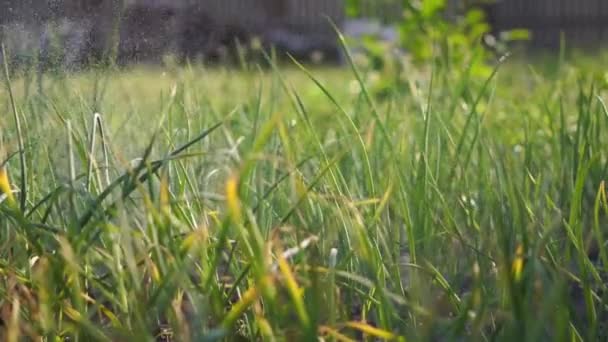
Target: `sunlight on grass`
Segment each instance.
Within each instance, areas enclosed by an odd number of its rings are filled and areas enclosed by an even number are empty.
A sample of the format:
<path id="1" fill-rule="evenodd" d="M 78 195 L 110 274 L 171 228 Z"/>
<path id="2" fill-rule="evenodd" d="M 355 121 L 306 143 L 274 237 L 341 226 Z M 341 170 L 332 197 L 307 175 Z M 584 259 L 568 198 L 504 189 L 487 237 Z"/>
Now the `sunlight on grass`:
<path id="1" fill-rule="evenodd" d="M 445 340 L 527 340 L 602 339 L 606 328 L 606 217 L 608 205 L 604 182 L 608 171 L 607 142 L 608 114 L 604 102 L 608 86 L 588 64 L 563 62 L 553 68 L 514 60 L 497 67 L 494 77 L 481 78 L 438 61 L 427 67 L 410 66 L 406 87 L 376 94 L 367 70 L 353 62 L 352 68 L 311 68 L 298 64 L 245 71 L 234 68 L 191 66 L 139 67 L 122 70 L 95 70 L 74 74 L 45 74 L 38 87 L 32 79 L 15 74 L 0 91 L 2 106 L 0 172 L 0 336 L 51 340 L 145 340 L 206 341 L 243 338 L 253 340 Z"/>

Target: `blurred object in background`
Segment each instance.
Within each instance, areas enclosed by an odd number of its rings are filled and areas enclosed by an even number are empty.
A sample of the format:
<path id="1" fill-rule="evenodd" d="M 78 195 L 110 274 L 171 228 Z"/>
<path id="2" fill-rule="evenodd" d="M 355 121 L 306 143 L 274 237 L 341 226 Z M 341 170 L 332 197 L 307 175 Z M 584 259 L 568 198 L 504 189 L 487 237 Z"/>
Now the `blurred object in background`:
<path id="1" fill-rule="evenodd" d="M 340 60 L 340 48 L 330 21 L 342 28 L 348 37 L 376 36 L 382 41 L 393 42 L 406 39 L 413 34 L 410 29 L 405 38 L 403 32 L 391 25 L 418 20 L 404 14 L 418 11 L 422 15 L 438 7 L 444 9 L 444 18 L 452 21 L 467 20 L 463 15 L 470 7 L 480 7 L 486 14 L 494 37 L 500 40 L 501 34 L 514 28 L 529 29 L 533 35 L 528 47 L 554 49 L 559 47 L 562 31 L 569 46 L 592 47 L 602 46 L 608 37 L 608 2 L 604 0 L 498 0 L 494 1 L 474 0 L 421 0 L 406 2 L 393 0 L 110 0 L 0 0 L 0 14 L 1 38 L 11 52 L 13 63 L 22 64 L 39 63 L 44 66 L 61 65 L 73 68 L 114 58 L 121 64 L 135 62 L 159 62 L 167 55 L 175 55 L 182 61 L 191 60 L 226 61 L 239 50 L 276 48 L 280 56 L 288 53 L 299 58 L 319 62 Z M 422 38 L 429 33 L 422 28 L 415 34 Z"/>
<path id="2" fill-rule="evenodd" d="M 52 0 L 45 1 L 30 0 L 0 0 L 0 23 L 3 39 L 16 62 L 36 60 L 46 63 L 74 67 L 97 62 L 108 56 L 112 57 L 113 48 L 119 63 L 136 62 L 158 62 L 167 54 L 177 55 L 183 60 L 224 60 L 228 54 L 234 53 L 238 45 L 247 48 L 253 41 L 262 48 L 274 47 L 281 53 L 289 53 L 297 57 L 319 60 L 337 60 L 338 52 L 337 38 L 330 21 L 340 26 L 343 19 L 343 5 L 341 0 L 310 0 L 306 1 L 286 0 Z"/>
<path id="3" fill-rule="evenodd" d="M 399 34 L 396 27 L 384 24 L 378 20 L 370 19 L 361 19 L 353 19 L 345 21 L 342 30 L 345 35 L 354 39 L 361 39 L 367 36 L 373 36 L 381 40 L 391 42 L 396 42 L 399 38 Z"/>
<path id="4" fill-rule="evenodd" d="M 525 29 L 531 32 L 531 39 L 526 46 L 535 49 L 559 49 L 562 32 L 568 46 L 586 48 L 600 48 L 608 44 L 608 1 L 604 0 L 448 0 L 440 1 L 413 0 L 408 2 L 410 6 L 421 9 L 428 4 L 443 4 L 446 9 L 446 18 L 453 20 L 458 20 L 459 14 L 466 13 L 467 9 L 478 7 L 486 13 L 487 22 L 491 25 L 492 31 L 498 39 L 501 33 L 518 29 Z M 356 8 L 355 15 L 360 18 L 374 18 L 386 23 L 395 23 L 403 19 L 403 11 L 405 2 L 394 0 L 349 0 Z"/>

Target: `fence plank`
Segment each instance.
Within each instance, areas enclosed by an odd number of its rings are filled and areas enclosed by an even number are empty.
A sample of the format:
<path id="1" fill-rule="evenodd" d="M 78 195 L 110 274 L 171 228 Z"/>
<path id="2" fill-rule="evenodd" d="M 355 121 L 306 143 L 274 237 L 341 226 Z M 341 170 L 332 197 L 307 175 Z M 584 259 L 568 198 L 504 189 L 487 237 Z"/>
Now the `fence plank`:
<path id="1" fill-rule="evenodd" d="M 499 30 L 506 30 L 516 28 L 525 28 L 532 31 L 534 45 L 544 47 L 557 47 L 559 44 L 561 31 L 565 36 L 569 45 L 594 46 L 600 43 L 606 43 L 606 37 L 605 33 L 608 27 L 608 6 L 605 0 L 504 0 L 494 5 L 495 18 L 494 27 Z"/>

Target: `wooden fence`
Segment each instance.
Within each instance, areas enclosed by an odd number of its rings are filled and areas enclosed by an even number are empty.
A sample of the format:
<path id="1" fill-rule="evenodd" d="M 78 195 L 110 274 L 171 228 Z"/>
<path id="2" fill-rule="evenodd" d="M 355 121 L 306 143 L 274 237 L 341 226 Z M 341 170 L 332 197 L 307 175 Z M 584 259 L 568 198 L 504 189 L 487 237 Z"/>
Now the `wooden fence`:
<path id="1" fill-rule="evenodd" d="M 359 10 L 358 17 L 372 18 L 387 22 L 395 22 L 401 20 L 403 17 L 403 7 L 400 0 L 359 0 Z"/>
<path id="2" fill-rule="evenodd" d="M 232 25 L 236 24 L 256 29 L 274 25 L 280 25 L 294 29 L 299 28 L 302 33 L 311 32 L 330 31 L 331 27 L 327 18 L 328 17 L 339 24 L 344 16 L 344 6 L 342 0 L 258 0 L 201 0 L 191 2 L 196 3 L 216 21 Z"/>
<path id="3" fill-rule="evenodd" d="M 12 40 L 24 46 L 35 45 L 37 37 L 48 31 L 47 22 L 57 20 L 64 23 L 65 39 L 72 41 L 73 51 L 101 50 L 109 47 L 107 41 L 114 26 L 118 8 L 124 5 L 126 9 L 120 31 L 121 47 L 125 56 L 157 57 L 174 49 L 202 51 L 218 42 L 209 42 L 208 37 L 219 36 L 229 37 L 241 34 L 247 37 L 258 35 L 300 51 L 308 51 L 322 47 L 337 46 L 334 32 L 327 18 L 339 25 L 345 20 L 345 0 L 0 0 L 0 40 L 4 30 L 8 36 L 14 32 L 31 32 L 27 37 L 33 43 L 23 44 L 26 40 L 18 37 Z M 608 0 L 497 0 L 493 5 L 485 5 L 490 22 L 497 31 L 519 28 L 527 28 L 532 32 L 532 46 L 558 48 L 562 32 L 569 45 L 595 45 L 608 42 Z M 359 0 L 361 8 L 360 16 L 380 19 L 386 22 L 394 22 L 403 19 L 403 0 Z M 449 14 L 479 0 L 448 0 Z M 72 34 L 75 28 L 83 31 L 78 38 Z M 15 29 L 15 21 L 21 25 Z"/>
<path id="4" fill-rule="evenodd" d="M 534 46 L 550 48 L 559 47 L 562 33 L 568 44 L 585 47 L 608 43 L 608 0 L 502 0 L 490 7 L 489 14 L 490 18 L 496 30 L 503 30 L 515 28 L 525 28 L 530 30 L 532 34 L 532 42 Z"/>
<path id="5" fill-rule="evenodd" d="M 111 40 L 116 24 L 116 18 L 122 17 L 120 32 L 119 55 L 129 59 L 140 59 L 158 58 L 169 52 L 184 52 L 188 54 L 202 54 L 234 42 L 235 37 L 242 41 L 258 36 L 266 41 L 276 42 L 297 54 L 317 49 L 337 50 L 336 36 L 328 18 L 340 25 L 344 17 L 344 0 L 102 0 L 0 0 L 0 40 L 16 43 L 12 51 L 23 50 L 23 54 L 27 54 L 27 50 L 36 49 L 36 44 L 44 45 L 50 30 L 56 30 L 59 24 L 61 39 L 73 47 L 64 49 L 81 56 L 73 59 L 83 59 L 88 52 L 106 50 L 115 43 Z"/>

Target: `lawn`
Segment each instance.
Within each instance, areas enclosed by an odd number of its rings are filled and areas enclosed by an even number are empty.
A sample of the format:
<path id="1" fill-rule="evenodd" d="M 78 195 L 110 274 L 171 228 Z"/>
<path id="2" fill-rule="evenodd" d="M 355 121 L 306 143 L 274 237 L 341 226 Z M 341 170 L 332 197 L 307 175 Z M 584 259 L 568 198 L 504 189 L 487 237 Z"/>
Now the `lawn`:
<path id="1" fill-rule="evenodd" d="M 359 340 L 598 340 L 606 338 L 608 316 L 606 284 L 608 257 L 605 241 L 608 207 L 604 181 L 608 171 L 608 112 L 604 103 L 608 88 L 602 57 L 551 59 L 529 62 L 515 55 L 483 78 L 472 74 L 468 65 L 408 65 L 397 75 L 398 85 L 377 91 L 384 76 L 365 69 L 287 66 L 243 69 L 234 67 L 168 66 L 47 74 L 41 79 L 16 75 L 0 89 L 0 282 L 0 337 L 8 341 L 31 340 L 109 341 L 316 340 L 340 341 Z"/>

